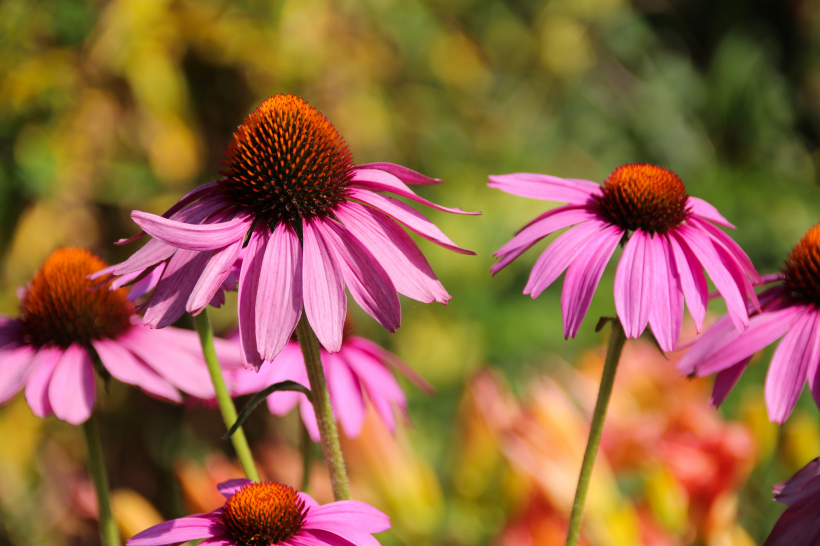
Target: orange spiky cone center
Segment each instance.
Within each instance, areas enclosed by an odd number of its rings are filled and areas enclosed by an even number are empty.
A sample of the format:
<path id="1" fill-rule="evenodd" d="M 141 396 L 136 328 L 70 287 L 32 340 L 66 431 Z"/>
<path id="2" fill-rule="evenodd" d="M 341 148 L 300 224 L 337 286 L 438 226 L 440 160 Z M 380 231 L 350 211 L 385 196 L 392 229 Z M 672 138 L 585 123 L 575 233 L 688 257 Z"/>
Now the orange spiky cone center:
<path id="1" fill-rule="evenodd" d="M 786 261 L 784 270 L 785 280 L 784 285 L 792 297 L 803 303 L 820 306 L 820 223 L 808 231 L 792 250 Z"/>
<path id="2" fill-rule="evenodd" d="M 292 537 L 301 529 L 307 512 L 304 501 L 300 499 L 294 489 L 285 485 L 271 482 L 249 483 L 231 496 L 221 510 L 221 523 L 238 545 L 249 546 L 269 546 L 278 544 Z"/>

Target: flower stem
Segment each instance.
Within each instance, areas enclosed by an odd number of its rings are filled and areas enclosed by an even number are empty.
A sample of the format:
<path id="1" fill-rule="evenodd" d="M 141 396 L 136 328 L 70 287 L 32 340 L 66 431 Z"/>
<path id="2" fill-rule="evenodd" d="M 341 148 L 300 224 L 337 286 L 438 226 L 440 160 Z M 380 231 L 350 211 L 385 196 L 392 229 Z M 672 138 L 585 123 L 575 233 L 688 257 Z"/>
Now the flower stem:
<path id="1" fill-rule="evenodd" d="M 579 541 L 586 500 L 590 484 L 592 472 L 601 438 L 608 405 L 611 395 L 617 367 L 626 338 L 623 328 L 619 320 L 611 320 L 612 328 L 609 340 L 601 382 L 590 428 L 589 437 L 584 456 L 570 518 L 566 546 L 576 546 Z"/>
<path id="2" fill-rule="evenodd" d="M 99 428 L 94 413 L 82 426 L 86 442 L 88 454 L 88 467 L 96 490 L 98 505 L 98 516 L 100 532 L 103 546 L 117 546 L 121 545 L 119 532 L 113 517 L 110 502 L 108 481 L 105 468 Z"/>
<path id="3" fill-rule="evenodd" d="M 213 334 L 207 311 L 205 308 L 200 314 L 193 318 L 200 338 L 204 356 L 214 387 L 219 408 L 227 429 L 231 428 L 237 420 L 237 411 L 225 384 L 221 368 L 218 361 L 213 342 Z M 238 458 L 247 478 L 256 482 L 261 481 L 256 467 L 243 429 L 239 427 L 231 437 L 232 442 Z"/>
<path id="4" fill-rule="evenodd" d="M 309 488 L 311 459 L 312 440 L 306 426 L 300 421 L 300 447 L 302 452 L 303 474 L 300 491 L 307 493 Z"/>
<path id="5" fill-rule="evenodd" d="M 310 384 L 313 406 L 320 434 L 323 453 L 330 475 L 335 500 L 351 500 L 347 474 L 342 454 L 336 425 L 331 405 L 317 338 L 303 313 L 297 326 L 296 331 L 306 366 Z"/>

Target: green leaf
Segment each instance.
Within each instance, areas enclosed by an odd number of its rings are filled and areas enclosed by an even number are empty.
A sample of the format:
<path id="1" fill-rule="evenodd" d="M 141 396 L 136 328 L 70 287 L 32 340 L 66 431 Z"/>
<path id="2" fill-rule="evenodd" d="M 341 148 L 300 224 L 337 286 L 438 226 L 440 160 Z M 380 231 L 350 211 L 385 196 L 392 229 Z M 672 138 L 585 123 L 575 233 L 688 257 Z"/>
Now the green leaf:
<path id="1" fill-rule="evenodd" d="M 278 391 L 290 391 L 299 392 L 307 396 L 308 400 L 312 402 L 311 391 L 301 384 L 288 380 L 282 382 L 276 383 L 257 393 L 254 396 L 239 414 L 237 420 L 223 437 L 223 439 L 228 439 L 239 429 L 250 414 L 257 406 L 271 394 Z"/>

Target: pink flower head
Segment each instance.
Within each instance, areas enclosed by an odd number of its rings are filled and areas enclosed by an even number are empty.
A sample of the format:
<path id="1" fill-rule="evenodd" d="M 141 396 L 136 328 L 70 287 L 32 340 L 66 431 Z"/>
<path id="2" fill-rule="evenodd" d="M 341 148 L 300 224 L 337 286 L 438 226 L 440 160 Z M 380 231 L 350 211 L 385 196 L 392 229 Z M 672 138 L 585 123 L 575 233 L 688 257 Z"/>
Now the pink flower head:
<path id="1" fill-rule="evenodd" d="M 820 519 L 818 519 L 818 503 L 820 503 L 820 460 L 814 459 L 787 481 L 774 486 L 775 500 L 789 506 L 778 520 L 763 546 L 814 546 L 820 542 Z"/>
<path id="2" fill-rule="evenodd" d="M 354 335 L 350 319 L 345 322 L 343 341 L 340 349 L 336 354 L 320 349 L 323 366 L 328 385 L 333 412 L 348 439 L 360 436 L 366 413 L 366 399 L 370 400 L 382 420 L 391 432 L 395 431 L 396 422 L 393 408 L 399 410 L 402 415 L 407 416 L 407 397 L 387 366 L 393 366 L 426 392 L 431 394 L 432 388 L 421 377 L 397 357 L 369 340 Z M 230 375 L 231 391 L 236 396 L 258 392 L 273 384 L 289 380 L 311 388 L 299 342 L 292 339 L 273 362 L 263 366 L 259 373 L 248 370 L 237 370 Z M 313 408 L 306 396 L 298 392 L 282 391 L 272 393 L 267 399 L 268 410 L 277 415 L 285 415 L 298 404 L 303 421 L 314 441 L 319 441 L 319 433 Z"/>
<path id="3" fill-rule="evenodd" d="M 710 203 L 688 195 L 680 178 L 671 170 L 648 164 L 629 164 L 616 168 L 602 185 L 589 181 L 526 173 L 491 176 L 489 186 L 520 196 L 568 203 L 568 205 L 550 210 L 530 222 L 494 255 L 501 260 L 491 270 L 496 274 L 539 240 L 563 228 L 572 227 L 556 239 L 541 255 L 534 265 L 524 292 L 535 299 L 566 270 L 561 301 L 565 338 L 575 336 L 585 316 L 605 267 L 619 243 L 627 241 L 616 271 L 614 293 L 617 314 L 628 338 L 638 338 L 649 324 L 662 349 L 667 352 L 675 349 L 678 343 L 685 301 L 700 332 L 708 299 L 704 268 L 726 301 L 732 321 L 741 332 L 749 326 L 746 297 L 757 303 L 750 278 L 756 283 L 761 281 L 749 258 L 735 242 L 712 223 L 734 228 Z"/>
<path id="4" fill-rule="evenodd" d="M 239 323 L 243 362 L 257 369 L 263 361 L 271 361 L 285 347 L 303 311 L 322 345 L 331 353 L 340 350 L 347 303 L 345 285 L 362 308 L 392 333 L 399 326 L 401 312 L 397 292 L 426 303 L 446 303 L 450 298 L 413 240 L 396 222 L 437 244 L 459 253 L 475 254 L 456 245 L 428 219 L 404 203 L 380 192 L 388 192 L 442 211 L 460 214 L 479 214 L 438 206 L 415 194 L 406 184 L 435 184 L 441 182 L 397 165 L 382 163 L 354 166 L 347 146 L 332 124 L 317 110 L 293 95 L 277 95 L 265 101 L 241 124 L 228 148 L 223 180 L 195 188 L 162 217 L 134 210 L 131 218 L 154 239 L 127 260 L 105 272 L 120 276 L 162 275 L 145 307 L 145 323 L 153 328 L 169 325 L 186 311 L 196 315 L 214 298 L 244 245 L 247 249 L 239 276 Z"/>
<path id="5" fill-rule="evenodd" d="M 389 517 L 376 509 L 359 501 L 339 501 L 320 506 L 313 498 L 286 485 L 270 482 L 255 483 L 246 479 L 234 479 L 218 485 L 218 489 L 227 500 L 221 508 L 209 513 L 190 516 L 164 522 L 131 537 L 126 546 L 152 546 L 175 545 L 189 541 L 203 539 L 202 546 L 323 546 L 378 546 L 378 541 L 371 535 L 390 529 Z"/>
<path id="6" fill-rule="evenodd" d="M 717 373 L 712 398 L 713 405 L 720 405 L 737 382 L 754 354 L 782 337 L 782 341 L 773 354 L 765 383 L 765 397 L 770 420 L 782 424 L 792 412 L 807 379 L 816 403 L 820 405 L 820 316 L 820 223 L 807 232 L 790 253 L 782 274 L 772 276 L 772 280 L 783 280 L 782 284 L 769 288 L 759 296 L 761 311 L 751 316 L 748 330 L 741 335 L 726 317 L 722 317 L 697 340 L 677 365 L 683 373 L 701 376 Z"/>
<path id="7" fill-rule="evenodd" d="M 168 401 L 181 402 L 180 390 L 198 398 L 209 399 L 215 396 L 208 371 L 201 356 L 197 335 L 193 332 L 172 328 L 157 332 L 140 325 L 125 290 L 95 290 L 95 283 L 85 277 L 105 266 L 104 262 L 87 250 L 78 248 L 62 248 L 52 253 L 21 294 L 20 318 L 0 317 L 0 404 L 5 403 L 23 388 L 29 405 L 35 415 L 45 417 L 52 414 L 74 425 L 85 422 L 91 414 L 95 400 L 94 358 L 96 353 L 106 373 L 123 382 L 137 386 L 149 394 Z M 235 344 L 215 339 L 220 356 L 227 362 L 237 352 Z M 233 357 L 234 366 L 240 366 L 238 357 Z"/>

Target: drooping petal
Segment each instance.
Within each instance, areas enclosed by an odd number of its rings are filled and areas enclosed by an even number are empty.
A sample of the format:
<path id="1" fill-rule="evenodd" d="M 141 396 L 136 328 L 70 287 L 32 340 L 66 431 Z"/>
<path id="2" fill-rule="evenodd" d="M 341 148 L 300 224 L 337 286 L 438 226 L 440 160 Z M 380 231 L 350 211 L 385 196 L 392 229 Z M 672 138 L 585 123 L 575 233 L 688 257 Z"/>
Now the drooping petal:
<path id="1" fill-rule="evenodd" d="M 63 349 L 42 347 L 35 354 L 31 362 L 33 370 L 26 384 L 25 391 L 26 400 L 34 415 L 43 418 L 49 416 L 53 411 L 48 395 L 49 386 L 56 366 L 63 354 Z"/>
<path id="2" fill-rule="evenodd" d="M 91 341 L 105 367 L 115 379 L 128 384 L 135 385 L 158 397 L 178 403 L 182 402 L 182 398 L 177 390 L 169 383 L 155 372 L 147 365 L 116 341 L 107 339 Z"/>
<path id="3" fill-rule="evenodd" d="M 324 524 L 346 524 L 357 528 L 366 533 L 378 533 L 390 529 L 390 521 L 388 516 L 375 508 L 365 503 L 357 501 L 338 501 L 311 509 L 305 519 L 304 528 L 313 529 L 325 529 Z"/>
<path id="4" fill-rule="evenodd" d="M 809 342 L 812 346 L 812 352 L 810 359 L 808 374 L 808 380 L 810 388 L 816 404 L 820 405 L 820 315 L 817 310 L 811 309 L 807 312 L 815 315 L 815 323 L 814 330 L 811 335 Z"/>
<path id="5" fill-rule="evenodd" d="M 194 224 L 167 219 L 156 215 L 139 211 L 133 211 L 131 217 L 145 232 L 173 247 L 197 251 L 215 250 L 228 246 L 237 241 L 244 238 L 253 220 L 251 216 L 246 214 L 241 214 L 230 220 L 218 223 Z"/>
<path id="6" fill-rule="evenodd" d="M 563 287 L 561 302 L 565 339 L 575 337 L 586 314 L 595 291 L 606 266 L 622 237 L 621 229 L 616 226 L 608 226 L 596 235 L 594 239 L 584 247 L 568 268 Z"/>
<path id="7" fill-rule="evenodd" d="M 237 258 L 244 242 L 242 238 L 229 245 L 213 253 L 202 272 L 186 303 L 186 311 L 195 316 L 202 312 L 221 288 L 222 283 L 229 276 L 233 264 Z"/>
<path id="8" fill-rule="evenodd" d="M 246 478 L 239 478 L 228 480 L 217 485 L 217 489 L 226 499 L 229 498 L 240 489 L 245 486 L 254 482 Z"/>
<path id="9" fill-rule="evenodd" d="M 675 264 L 687 306 L 694 321 L 697 333 L 701 332 L 708 299 L 708 288 L 701 264 L 685 244 L 681 244 L 676 237 L 670 234 L 668 241 L 673 251 Z"/>
<path id="10" fill-rule="evenodd" d="M 618 265 L 616 272 L 614 284 L 614 295 L 617 314 L 624 328 L 627 338 L 638 338 L 643 332 L 647 325 L 652 304 L 655 284 L 655 263 L 654 248 L 651 235 L 640 230 L 636 230 L 627 243 Z"/>
<path id="11" fill-rule="evenodd" d="M 386 350 L 369 340 L 356 336 L 352 336 L 346 340 L 347 347 L 354 347 L 359 350 L 370 356 L 375 363 L 384 363 L 392 367 L 396 371 L 405 377 L 425 394 L 430 395 L 434 394 L 435 390 L 422 376 L 406 363 L 390 352 Z"/>
<path id="12" fill-rule="evenodd" d="M 771 421 L 781 424 L 788 418 L 797 402 L 805 384 L 814 350 L 815 341 L 814 337 L 815 331 L 816 314 L 809 312 L 803 315 L 785 335 L 773 355 L 769 368 L 765 384 L 765 395 L 768 412 Z"/>
<path id="13" fill-rule="evenodd" d="M 160 280 L 165 270 L 167 263 L 160 263 L 149 270 L 147 275 L 133 284 L 128 295 L 128 299 L 133 301 L 143 296 L 154 289 Z M 115 285 L 123 286 L 128 283 L 119 283 L 128 277 L 127 275 L 118 278 L 111 285 L 111 290 L 116 290 Z"/>
<path id="14" fill-rule="evenodd" d="M 299 404 L 299 409 L 302 420 L 313 442 L 320 442 L 320 435 L 314 409 L 312 405 L 304 395 L 300 395 Z"/>
<path id="15" fill-rule="evenodd" d="M 344 318 L 347 310 L 347 302 L 344 290 L 344 277 L 336 254 L 325 239 L 316 225 L 318 220 L 303 220 L 303 292 L 305 310 L 307 318 L 319 341 L 328 351 L 336 352 L 341 348 Z"/>
<path id="16" fill-rule="evenodd" d="M 301 316 L 303 304 L 302 285 L 302 251 L 297 234 L 287 222 L 279 222 L 266 246 L 261 268 L 257 294 L 256 313 L 256 335 L 258 352 L 264 360 L 273 360 L 282 350 L 288 342 Z"/>
<path id="17" fill-rule="evenodd" d="M 817 510 L 816 499 L 812 498 L 798 501 L 787 509 L 780 517 L 765 542 L 763 546 L 813 546 L 820 543 L 820 515 Z"/>
<path id="18" fill-rule="evenodd" d="M 382 362 L 360 348 L 358 344 L 352 345 L 348 343 L 340 354 L 349 367 L 363 384 L 370 400 L 384 423 L 391 432 L 395 432 L 395 425 L 394 404 L 404 411 L 407 404 L 407 397 L 393 375 Z"/>
<path id="19" fill-rule="evenodd" d="M 161 280 L 145 305 L 144 323 L 153 328 L 163 328 L 172 324 L 184 314 L 187 301 L 207 264 L 210 252 L 200 252 L 189 250 L 178 250 L 173 256 L 166 267 Z"/>
<path id="20" fill-rule="evenodd" d="M 801 500 L 809 498 L 820 491 L 820 462 L 820 458 L 815 458 L 803 467 L 788 480 L 774 486 L 775 500 L 786 505 L 790 505 Z"/>
<path id="21" fill-rule="evenodd" d="M 21 390 L 24 386 L 33 369 L 31 364 L 34 356 L 34 352 L 30 346 L 24 345 L 16 348 L 0 350 L 0 404 L 4 404 Z"/>
<path id="22" fill-rule="evenodd" d="M 433 209 L 456 214 L 471 215 L 480 215 L 480 212 L 472 212 L 464 211 L 460 208 L 450 208 L 441 206 L 431 202 L 417 195 L 403 182 L 395 176 L 385 171 L 364 169 L 359 168 L 354 170 L 352 181 L 353 187 L 361 187 L 373 191 L 383 191 L 390 192 L 409 199 L 427 206 Z"/>
<path id="23" fill-rule="evenodd" d="M 49 384 L 48 397 L 54 413 L 58 418 L 74 425 L 82 424 L 89 418 L 93 410 L 96 390 L 93 365 L 86 349 L 81 348 L 75 344 L 71 344 L 64 352 L 55 368 Z"/>
<path id="24" fill-rule="evenodd" d="M 501 257 L 506 254 L 522 247 L 529 248 L 544 237 L 561 229 L 577 224 L 595 219 L 596 215 L 592 210 L 582 207 L 574 206 L 558 207 L 550 211 L 539 220 L 522 229 L 508 242 L 492 255 L 496 257 Z"/>
<path id="25" fill-rule="evenodd" d="M 358 437 L 364 424 L 365 412 L 365 406 L 360 386 L 358 381 L 349 368 L 346 361 L 339 357 L 340 353 L 324 354 L 323 362 L 326 373 L 334 413 L 347 437 L 352 439 Z"/>
<path id="26" fill-rule="evenodd" d="M 694 225 L 707 232 L 715 239 L 725 246 L 727 249 L 741 265 L 745 273 L 747 274 L 754 284 L 764 284 L 765 280 L 760 275 L 743 249 L 730 237 L 724 232 L 707 221 L 700 220 L 696 218 L 688 219 L 687 223 Z"/>
<path id="27" fill-rule="evenodd" d="M 736 229 L 735 226 L 728 222 L 719 212 L 714 206 L 702 199 L 689 196 L 688 201 L 688 207 L 692 214 L 704 219 L 732 229 Z"/>
<path id="28" fill-rule="evenodd" d="M 321 234 L 322 238 L 335 254 L 345 283 L 354 299 L 366 312 L 389 331 L 394 332 L 401 324 L 401 308 L 396 290 L 388 274 L 366 247 L 352 235 L 345 227 L 334 220 L 328 218 L 315 221 L 313 225 Z"/>
<path id="29" fill-rule="evenodd" d="M 676 366 L 681 373 L 688 376 L 694 375 L 697 367 L 703 365 L 709 356 L 718 350 L 723 346 L 724 338 L 735 330 L 733 323 L 728 315 L 724 315 L 708 328 L 701 336 L 691 343 L 686 353 L 681 359 Z"/>
<path id="30" fill-rule="evenodd" d="M 530 295 L 533 299 L 537 297 L 566 270 L 579 253 L 606 225 L 599 221 L 591 221 L 577 225 L 561 235 L 546 249 L 536 261 L 531 272 L 523 293 Z"/>
<path id="31" fill-rule="evenodd" d="M 160 546 L 181 544 L 188 541 L 224 535 L 225 531 L 220 522 L 217 514 L 200 514 L 163 522 L 131 537 L 127 542 L 127 546 Z"/>
<path id="32" fill-rule="evenodd" d="M 681 280 L 672 247 L 666 235 L 657 234 L 651 241 L 654 246 L 655 266 L 655 285 L 652 305 L 649 316 L 649 323 L 653 333 L 663 351 L 667 352 L 674 351 L 678 345 L 684 309 L 684 299 Z"/>
<path id="33" fill-rule="evenodd" d="M 715 379 L 713 390 L 710 401 L 710 405 L 714 407 L 719 407 L 723 402 L 737 382 L 746 368 L 752 357 L 749 357 L 717 373 Z"/>
<path id="34" fill-rule="evenodd" d="M 396 177 L 406 184 L 427 185 L 433 185 L 443 183 L 440 179 L 428 177 L 401 165 L 383 162 L 358 165 L 355 169 L 367 169 L 384 171 Z"/>
<path id="35" fill-rule="evenodd" d="M 269 239 L 269 232 L 267 226 L 259 224 L 251 235 L 241 267 L 238 291 L 238 315 L 240 338 L 240 347 L 241 357 L 245 365 L 258 371 L 263 361 L 258 349 L 259 344 L 256 335 L 256 310 L 258 289 L 264 253 Z"/>
<path id="36" fill-rule="evenodd" d="M 589 202 L 592 196 L 600 194 L 601 190 L 600 185 L 590 181 L 575 179 L 565 179 L 549 175 L 529 173 L 515 173 L 502 175 L 490 175 L 488 186 L 501 190 L 507 193 L 524 197 L 574 204 L 584 204 Z"/>
<path id="37" fill-rule="evenodd" d="M 436 277 L 423 254 L 409 235 L 393 221 L 381 212 L 354 202 L 347 202 L 336 208 L 336 215 L 354 236 L 366 246 L 386 271 L 398 292 L 413 299 L 427 303 L 435 301 L 446 304 L 451 298 Z"/>
<path id="38" fill-rule="evenodd" d="M 365 203 L 390 216 L 421 236 L 440 246 L 461 254 L 474 255 L 475 252 L 465 249 L 457 245 L 451 240 L 433 223 L 423 215 L 408 205 L 393 198 L 357 188 L 348 188 L 348 197 Z"/>

